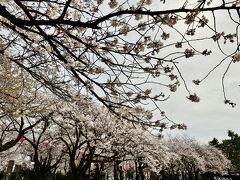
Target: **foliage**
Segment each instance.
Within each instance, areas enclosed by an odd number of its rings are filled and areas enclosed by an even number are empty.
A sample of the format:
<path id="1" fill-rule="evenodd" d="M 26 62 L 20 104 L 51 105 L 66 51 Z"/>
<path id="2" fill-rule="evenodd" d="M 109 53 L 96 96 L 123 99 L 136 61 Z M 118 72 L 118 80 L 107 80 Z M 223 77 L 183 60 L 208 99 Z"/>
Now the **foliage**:
<path id="1" fill-rule="evenodd" d="M 81 0 L 23 1 L 11 0 L 13 1 L 1 1 L 0 8 L 0 16 L 1 32 L 0 36 L 1 48 L 1 54 L 9 61 L 13 62 L 56 94 L 65 98 L 72 98 L 78 91 L 82 94 L 89 94 L 114 113 L 120 115 L 116 110 L 120 107 L 132 108 L 137 104 L 151 103 L 162 115 L 164 119 L 168 118 L 157 102 L 169 99 L 165 94 L 167 89 L 174 92 L 182 82 L 188 94 L 187 98 L 194 102 L 199 102 L 200 98 L 193 92 L 189 90 L 178 65 L 184 58 L 189 59 L 196 56 L 210 56 L 213 50 L 198 47 L 198 42 L 214 42 L 222 56 L 215 67 L 203 78 L 192 80 L 197 86 L 201 83 L 218 67 L 224 62 L 228 61 L 228 66 L 222 78 L 222 85 L 225 103 L 235 107 L 234 103 L 227 98 L 224 85 L 224 79 L 230 67 L 240 61 L 238 30 L 239 22 L 239 1 L 224 0 L 217 2 L 210 0 L 186 1 L 183 5 L 179 3 L 174 3 L 173 7 L 169 9 L 169 2 L 164 0 L 159 2 L 147 0 L 124 1 L 108 0 Z M 217 21 L 220 17 L 218 12 L 226 13 L 227 21 L 233 25 L 230 33 L 218 28 Z M 158 86 L 158 92 L 151 91 L 153 86 Z M 225 47 L 231 47 L 231 52 L 225 51 Z"/>
<path id="2" fill-rule="evenodd" d="M 198 143 L 197 141 L 192 138 L 185 136 L 181 137 L 170 138 L 166 143 L 169 148 L 169 149 L 172 154 L 170 157 L 169 165 L 170 173 L 173 174 L 181 174 L 184 172 L 188 174 L 187 177 L 193 176 L 197 177 L 200 173 L 210 172 L 215 173 L 226 173 L 227 169 L 230 165 L 230 161 L 216 148 L 208 145 L 203 145 Z"/>
<path id="3" fill-rule="evenodd" d="M 216 143 L 216 140 L 218 139 L 214 138 L 211 142 L 210 140 L 209 144 L 214 146 L 218 148 L 223 151 L 223 152 L 230 161 L 231 159 L 231 162 L 233 170 L 240 171 L 240 138 L 238 134 L 230 130 L 228 132 L 228 137 L 231 139 L 225 139 L 221 141 L 223 142 Z"/>
<path id="4" fill-rule="evenodd" d="M 19 67 L 2 57 L 0 68 L 0 87 L 1 85 L 0 94 L 0 148 L 0 152 L 4 151 L 14 146 L 23 136 L 30 129 L 40 122 L 45 120 L 49 118 L 51 112 L 47 111 L 48 104 L 46 104 L 50 102 L 45 102 L 43 96 L 36 92 L 42 87 L 33 79 L 21 69 Z"/>
<path id="5" fill-rule="evenodd" d="M 56 102 L 47 108 L 52 114 L 48 120 L 42 121 L 30 129 L 24 136 L 24 140 L 19 142 L 17 146 L 1 154 L 1 159 L 5 159 L 5 164 L 10 157 L 21 160 L 17 163 L 24 164 L 28 168 L 34 169 L 35 175 L 40 179 L 47 179 L 59 171 L 63 172 L 69 179 L 76 179 L 85 177 L 88 172 L 95 173 L 97 165 L 101 164 L 103 172 L 111 171 L 112 164 L 116 164 L 119 174 L 124 172 L 120 167 L 125 167 L 124 163 L 133 162 L 129 167 L 138 169 L 138 173 L 144 176 L 144 171 L 148 170 L 158 174 L 162 170 L 166 171 L 170 174 L 184 174 L 196 176 L 196 173 L 213 172 L 223 173 L 229 167 L 229 162 L 220 151 L 213 147 L 205 145 L 201 145 L 191 138 L 187 137 L 171 139 L 165 143 L 161 137 L 151 135 L 151 129 L 144 126 L 120 119 L 119 117 L 112 114 L 104 107 L 100 107 L 85 97 L 80 97 L 74 101 L 69 102 L 62 100 L 57 97 L 47 98 L 51 102 Z"/>
<path id="6" fill-rule="evenodd" d="M 185 124 L 176 124 L 170 120 L 160 106 L 162 101 L 169 99 L 168 91 L 175 92 L 182 82 L 185 87 L 188 99 L 193 102 L 200 102 L 200 97 L 195 93 L 190 91 L 179 67 L 183 59 L 189 59 L 199 56 L 211 56 L 213 52 L 222 54 L 219 61 L 203 78 L 193 80 L 194 84 L 199 85 L 224 62 L 229 63 L 222 77 L 222 86 L 225 103 L 234 107 L 235 103 L 228 99 L 225 91 L 224 78 L 233 64 L 240 62 L 239 41 L 239 1 L 222 0 L 220 3 L 209 0 L 186 1 L 183 5 L 176 3 L 176 7 L 169 8 L 169 1 L 161 1 L 155 6 L 156 1 L 144 0 L 72 0 L 28 1 L 11 0 L 0 2 L 0 53 L 1 57 L 0 72 L 0 152 L 2 168 L 6 167 L 7 162 L 10 157 L 27 169 L 32 169 L 36 178 L 41 179 L 52 178 L 58 170 L 65 174 L 69 180 L 83 179 L 87 173 L 92 174 L 97 177 L 103 172 L 109 171 L 114 172 L 114 177 L 123 177 L 124 167 L 130 164 L 136 170 L 136 174 L 144 178 L 144 171 L 148 170 L 157 174 L 162 171 L 166 171 L 169 175 L 180 174 L 189 177 L 198 177 L 199 173 L 210 172 L 222 172 L 228 168 L 229 163 L 222 152 L 213 147 L 200 144 L 190 138 L 177 138 L 164 142 L 161 133 L 165 128 L 176 129 L 186 129 Z M 218 27 L 217 19 L 221 17 L 218 12 L 226 13 L 228 20 L 233 26 L 234 32 L 226 32 Z M 200 41 L 211 42 L 217 46 L 211 50 L 198 45 Z M 237 134 L 229 132 L 232 141 L 239 139 Z M 152 117 L 155 110 L 159 113 L 158 119 L 153 121 Z M 227 146 L 222 149 L 233 150 L 233 146 Z M 166 120 L 172 122 L 168 126 Z M 213 143 L 217 144 L 216 139 Z"/>

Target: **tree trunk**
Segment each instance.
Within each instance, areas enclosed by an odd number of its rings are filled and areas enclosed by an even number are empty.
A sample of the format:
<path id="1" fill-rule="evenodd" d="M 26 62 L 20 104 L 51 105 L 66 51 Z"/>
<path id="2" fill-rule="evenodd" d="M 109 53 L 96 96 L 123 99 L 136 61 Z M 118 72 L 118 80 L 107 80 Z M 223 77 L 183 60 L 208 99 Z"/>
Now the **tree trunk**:
<path id="1" fill-rule="evenodd" d="M 136 180 L 140 180 L 138 170 L 138 164 L 136 160 L 135 163 L 135 168 Z"/>
<path id="2" fill-rule="evenodd" d="M 199 169 L 198 169 L 194 172 L 195 176 L 195 180 L 199 180 Z"/>
<path id="3" fill-rule="evenodd" d="M 188 174 L 189 180 L 193 180 L 192 172 L 190 171 L 188 171 Z"/>
<path id="4" fill-rule="evenodd" d="M 52 176 L 51 171 L 50 173 L 49 168 L 45 167 L 41 167 L 41 164 L 40 167 L 38 167 L 34 169 L 35 175 L 35 179 L 38 180 L 49 180 L 54 179 Z"/>
<path id="5" fill-rule="evenodd" d="M 145 180 L 144 171 L 143 173 L 144 166 L 143 168 L 142 163 L 139 163 L 138 170 L 139 172 L 140 180 Z"/>
<path id="6" fill-rule="evenodd" d="M 66 179 L 71 180 L 86 180 L 84 177 L 85 174 L 84 173 L 75 171 L 76 172 L 70 172 L 68 178 Z"/>
<path id="7" fill-rule="evenodd" d="M 114 162 L 114 180 L 118 180 L 117 166 L 117 162 L 115 160 Z"/>
<path id="8" fill-rule="evenodd" d="M 94 180 L 101 180 L 101 174 L 98 162 L 96 162 L 95 165 L 96 166 L 94 176 Z"/>
<path id="9" fill-rule="evenodd" d="M 120 180 L 124 180 L 123 172 L 122 167 L 119 167 L 118 165 L 118 169 L 120 176 Z"/>

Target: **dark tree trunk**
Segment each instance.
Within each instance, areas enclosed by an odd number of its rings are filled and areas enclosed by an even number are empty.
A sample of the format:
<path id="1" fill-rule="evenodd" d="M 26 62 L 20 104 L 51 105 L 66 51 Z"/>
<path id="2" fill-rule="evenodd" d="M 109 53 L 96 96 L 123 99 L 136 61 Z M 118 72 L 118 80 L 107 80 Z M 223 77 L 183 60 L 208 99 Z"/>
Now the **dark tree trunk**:
<path id="1" fill-rule="evenodd" d="M 139 163 L 138 169 L 140 178 L 140 180 L 145 180 L 144 171 L 143 173 L 144 168 L 142 163 Z"/>
<path id="2" fill-rule="evenodd" d="M 139 174 L 138 171 L 138 164 L 136 160 L 135 162 L 135 168 L 136 180 L 140 180 Z"/>
<path id="3" fill-rule="evenodd" d="M 195 170 L 197 171 L 194 171 L 195 176 L 195 180 L 199 180 L 199 169 Z"/>
<path id="4" fill-rule="evenodd" d="M 151 172 L 150 177 L 151 180 L 158 180 L 158 176 L 157 173 L 153 172 Z"/>
<path id="5" fill-rule="evenodd" d="M 94 177 L 93 175 L 94 179 L 95 180 L 100 180 L 101 179 L 100 174 L 100 170 L 98 162 L 95 163 L 96 169 L 95 167 Z"/>
<path id="6" fill-rule="evenodd" d="M 181 172 L 182 180 L 186 180 L 186 173 L 183 171 Z"/>
<path id="7" fill-rule="evenodd" d="M 96 166 L 93 178 L 95 179 L 93 180 L 102 180 L 104 179 L 103 175 L 104 176 L 103 172 L 104 170 L 104 162 L 100 162 L 100 166 L 99 167 L 99 162 L 96 162 L 95 166 Z"/>
<path id="8" fill-rule="evenodd" d="M 188 171 L 188 174 L 189 180 L 193 180 L 193 175 L 191 171 Z"/>
<path id="9" fill-rule="evenodd" d="M 118 169 L 120 177 L 120 180 L 124 180 L 123 171 L 122 167 L 121 166 L 120 167 L 118 163 Z"/>
<path id="10" fill-rule="evenodd" d="M 117 166 L 118 166 L 116 161 L 114 161 L 114 180 L 120 180 L 118 179 Z"/>
<path id="11" fill-rule="evenodd" d="M 77 171 L 71 171 L 73 172 L 69 172 L 68 177 L 67 179 L 70 180 L 87 180 L 84 178 L 85 174 L 85 173 Z"/>

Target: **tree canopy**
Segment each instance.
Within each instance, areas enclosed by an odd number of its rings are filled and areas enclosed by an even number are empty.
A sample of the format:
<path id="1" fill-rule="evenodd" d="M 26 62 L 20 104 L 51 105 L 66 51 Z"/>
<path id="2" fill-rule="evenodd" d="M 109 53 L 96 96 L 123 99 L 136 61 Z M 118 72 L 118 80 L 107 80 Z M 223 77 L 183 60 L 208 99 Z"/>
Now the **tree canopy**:
<path id="1" fill-rule="evenodd" d="M 123 173 L 134 167 L 137 175 L 144 179 L 144 170 L 160 174 L 176 175 L 188 178 L 194 177 L 198 178 L 200 173 L 212 172 L 221 173 L 229 167 L 229 162 L 222 152 L 213 147 L 200 144 L 190 138 L 176 138 L 166 141 L 162 141 L 162 131 L 167 128 L 174 129 L 186 129 L 186 124 L 178 124 L 167 117 L 161 104 L 168 99 L 171 92 L 177 91 L 178 87 L 182 84 L 189 100 L 193 102 L 199 102 L 200 98 L 196 93 L 191 91 L 180 67 L 182 63 L 198 57 L 205 58 L 214 58 L 215 65 L 201 78 L 193 76 L 192 83 L 199 85 L 203 82 L 225 62 L 227 66 L 220 75 L 224 102 L 232 107 L 236 105 L 227 95 L 225 87 L 225 78 L 232 65 L 240 62 L 239 27 L 240 23 L 240 0 L 188 0 L 171 4 L 169 0 L 47 0 L 40 1 L 28 0 L 1 0 L 0 5 L 0 147 L 0 153 L 2 168 L 6 165 L 8 159 L 13 158 L 20 160 L 20 164 L 33 170 L 37 179 L 51 179 L 57 170 L 64 172 L 68 179 L 83 179 L 87 173 L 99 177 L 100 172 L 112 171 L 115 179 L 123 179 Z M 238 154 L 232 152 L 238 142 L 239 136 L 230 130 L 228 134 L 231 139 L 220 143 L 215 139 L 212 143 L 224 151 L 229 152 L 228 156 L 232 161 Z M 219 22 L 223 15 L 230 27 L 225 27 Z M 152 120 L 155 112 L 159 112 L 157 118 Z M 171 121 L 170 125 L 165 121 Z"/>
<path id="2" fill-rule="evenodd" d="M 238 134 L 233 131 L 229 130 L 227 133 L 230 139 L 225 139 L 220 142 L 216 139 L 218 138 L 213 138 L 213 140 L 208 143 L 213 146 L 214 146 L 223 151 L 223 152 L 230 161 L 231 159 L 232 169 L 234 171 L 240 171 L 240 138 Z"/>
<path id="3" fill-rule="evenodd" d="M 139 104 L 151 104 L 155 106 L 150 110 L 158 110 L 161 114 L 163 119 L 168 119 L 158 102 L 168 99 L 168 90 L 175 92 L 182 82 L 186 90 L 188 99 L 194 102 L 201 101 L 195 93 L 190 91 L 178 66 L 182 59 L 187 59 L 197 56 L 209 56 L 213 53 L 221 53 L 221 57 L 213 68 L 201 79 L 194 79 L 193 83 L 198 85 L 203 81 L 218 67 L 224 62 L 228 61 L 228 66 L 222 77 L 222 85 L 225 103 L 234 107 L 235 103 L 228 98 L 225 91 L 224 79 L 230 67 L 235 63 L 240 61 L 239 44 L 239 24 L 240 12 L 239 1 L 224 0 L 216 2 L 211 0 L 186 1 L 182 3 L 177 2 L 173 5 L 166 1 L 136 0 L 132 1 L 126 0 L 76 0 L 30 1 L 8 0 L 0 2 L 0 18 L 1 30 L 0 37 L 1 47 L 0 52 L 7 60 L 13 62 L 57 95 L 66 99 L 71 98 L 79 94 L 86 94 L 101 103 L 114 113 L 120 115 L 116 109 L 120 107 L 131 108 Z M 231 23 L 233 28 L 226 32 L 218 27 L 218 19 L 221 18 L 220 13 L 225 13 L 227 23 Z M 199 47 L 198 42 L 210 42 L 215 42 L 215 49 Z M 158 92 L 152 92 L 153 86 L 158 86 Z M 226 51 L 224 47 L 228 47 L 231 51 Z M 122 118 L 128 119 L 128 115 Z M 138 121 L 145 121 L 139 118 Z"/>
<path id="4" fill-rule="evenodd" d="M 44 91 L 39 90 L 42 85 L 35 81 L 30 75 L 14 64 L 1 57 L 0 72 L 0 87 L 1 85 L 0 94 L 0 152 L 5 151 L 14 146 L 18 143 L 20 138 L 30 129 L 42 121 L 49 119 L 51 115 L 51 111 L 47 110 L 48 106 L 53 102 L 49 101 L 46 101 L 46 96 L 42 95 Z"/>

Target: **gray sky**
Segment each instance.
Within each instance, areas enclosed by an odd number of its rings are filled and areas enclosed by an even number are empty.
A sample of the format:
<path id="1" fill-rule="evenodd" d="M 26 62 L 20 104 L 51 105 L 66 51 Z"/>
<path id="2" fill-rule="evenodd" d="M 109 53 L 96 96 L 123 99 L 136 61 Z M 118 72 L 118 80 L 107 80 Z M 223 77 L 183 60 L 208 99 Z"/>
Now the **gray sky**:
<path id="1" fill-rule="evenodd" d="M 240 83 L 236 76 L 231 76 L 226 84 L 226 89 L 228 93 L 232 95 L 232 100 L 237 103 L 237 107 L 233 108 L 228 105 L 225 105 L 223 101 L 221 85 L 220 83 L 221 79 L 220 74 L 216 72 L 214 76 L 210 78 L 202 85 L 200 85 L 196 91 L 202 100 L 198 103 L 193 103 L 189 101 L 186 97 L 187 94 L 182 85 L 177 92 L 171 94 L 171 98 L 163 104 L 164 107 L 168 115 L 174 120 L 180 123 L 182 122 L 188 125 L 188 130 L 183 132 L 184 131 L 174 131 L 174 134 L 182 132 L 194 137 L 198 140 L 203 142 L 207 142 L 213 138 L 213 137 L 217 137 L 219 139 L 226 138 L 227 130 L 233 130 L 236 132 L 240 132 L 239 122 L 240 112 L 239 93 L 240 87 L 236 85 Z M 193 76 L 193 72 L 185 72 L 185 76 Z M 193 89 L 190 84 L 190 89 Z"/>
<path id="2" fill-rule="evenodd" d="M 226 66 L 230 61 L 229 59 L 201 84 L 197 86 L 190 82 L 194 79 L 200 79 L 213 67 L 222 59 L 218 55 L 219 51 L 215 49 L 216 52 L 212 56 L 206 57 L 192 58 L 183 63 L 179 66 L 190 90 L 192 92 L 196 92 L 200 99 L 199 103 L 190 102 L 186 97 L 187 93 L 182 84 L 179 88 L 177 92 L 171 94 L 171 98 L 163 105 L 170 117 L 178 122 L 183 122 L 188 125 L 188 130 L 185 132 L 191 136 L 195 136 L 196 139 L 205 142 L 211 140 L 214 136 L 220 139 L 228 137 L 226 136 L 227 130 L 233 130 L 238 133 L 240 130 L 239 124 L 240 110 L 240 87 L 239 72 L 240 64 L 236 63 L 232 65 L 225 79 L 225 89 L 228 98 L 238 104 L 234 109 L 229 105 L 224 104 L 223 92 L 221 82 L 223 73 L 225 72 Z"/>

